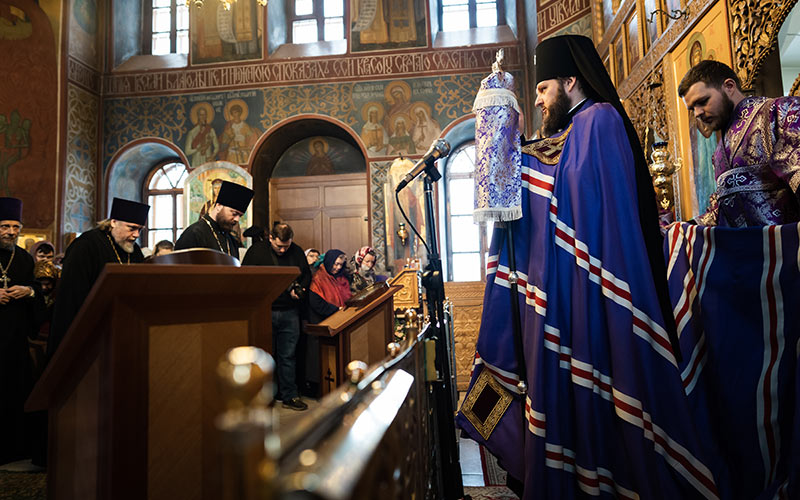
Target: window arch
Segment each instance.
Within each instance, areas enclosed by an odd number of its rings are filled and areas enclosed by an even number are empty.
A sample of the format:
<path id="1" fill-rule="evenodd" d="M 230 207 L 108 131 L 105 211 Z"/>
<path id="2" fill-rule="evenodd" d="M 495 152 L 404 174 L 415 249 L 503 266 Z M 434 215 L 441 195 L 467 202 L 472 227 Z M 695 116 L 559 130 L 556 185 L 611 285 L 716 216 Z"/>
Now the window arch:
<path id="1" fill-rule="evenodd" d="M 142 239 L 144 246 L 152 246 L 163 239 L 175 242 L 182 232 L 185 224 L 183 192 L 183 185 L 187 175 L 187 169 L 183 163 L 175 162 L 169 162 L 160 165 L 153 169 L 145 181 L 144 197 L 150 208 L 147 227 L 143 232 Z"/>
<path id="2" fill-rule="evenodd" d="M 143 27 L 144 31 L 143 44 L 143 53 L 156 55 L 177 54 L 188 54 L 189 46 L 189 8 L 184 0 L 144 0 Z"/>
<path id="3" fill-rule="evenodd" d="M 477 224 L 473 223 L 474 197 L 475 146 L 474 139 L 457 146 L 450 155 L 445 166 L 444 184 L 445 204 L 445 238 L 447 266 L 447 281 L 485 281 L 486 263 L 492 227 L 485 223 Z"/>
<path id="4" fill-rule="evenodd" d="M 446 32 L 464 30 L 472 28 L 495 26 L 506 24 L 504 2 L 503 0 L 440 0 L 439 9 L 440 31 Z"/>

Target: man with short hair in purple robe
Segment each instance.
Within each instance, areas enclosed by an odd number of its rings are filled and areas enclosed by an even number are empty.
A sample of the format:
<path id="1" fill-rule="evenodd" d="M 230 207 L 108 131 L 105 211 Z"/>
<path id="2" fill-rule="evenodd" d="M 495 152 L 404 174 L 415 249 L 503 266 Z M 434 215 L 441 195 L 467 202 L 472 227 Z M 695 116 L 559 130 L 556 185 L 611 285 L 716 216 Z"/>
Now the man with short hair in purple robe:
<path id="1" fill-rule="evenodd" d="M 711 130 L 723 132 L 713 157 L 717 188 L 710 198 L 708 211 L 694 219 L 698 224 L 709 226 L 738 227 L 773 225 L 800 221 L 800 204 L 798 200 L 798 188 L 800 184 L 800 97 L 744 97 L 738 76 L 730 67 L 717 61 L 703 60 L 687 72 L 679 85 L 678 92 L 690 112 Z"/>

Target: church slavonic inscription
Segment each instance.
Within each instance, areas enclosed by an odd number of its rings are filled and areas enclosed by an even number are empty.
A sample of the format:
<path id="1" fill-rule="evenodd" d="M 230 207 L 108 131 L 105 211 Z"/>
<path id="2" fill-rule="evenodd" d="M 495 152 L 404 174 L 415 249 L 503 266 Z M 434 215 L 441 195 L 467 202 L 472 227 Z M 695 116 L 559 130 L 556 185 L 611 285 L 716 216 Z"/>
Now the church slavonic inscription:
<path id="1" fill-rule="evenodd" d="M 318 82 L 351 79 L 393 76 L 398 78 L 415 77 L 428 73 L 440 73 L 444 71 L 459 71 L 483 68 L 492 65 L 495 49 L 468 48 L 461 50 L 435 51 L 404 54 L 370 55 L 306 61 L 292 61 L 173 71 L 150 72 L 145 74 L 124 74 L 107 76 L 103 81 L 104 94 L 114 96 L 130 94 L 151 94 L 169 91 L 182 91 L 211 90 L 219 87 L 280 86 L 290 83 L 314 81 Z M 505 47 L 507 58 L 506 66 L 510 70 L 516 69 L 520 64 L 516 46 Z"/>

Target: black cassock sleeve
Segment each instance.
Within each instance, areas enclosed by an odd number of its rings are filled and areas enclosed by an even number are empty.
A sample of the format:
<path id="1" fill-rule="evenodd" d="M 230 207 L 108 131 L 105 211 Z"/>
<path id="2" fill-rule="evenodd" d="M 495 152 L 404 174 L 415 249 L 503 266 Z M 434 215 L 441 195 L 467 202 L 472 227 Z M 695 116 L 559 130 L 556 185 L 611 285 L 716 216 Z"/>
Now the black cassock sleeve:
<path id="1" fill-rule="evenodd" d="M 104 265 L 105 261 L 99 251 L 96 243 L 90 238 L 91 234 L 87 233 L 74 241 L 67 250 L 63 264 L 62 273 L 59 281 L 47 349 L 48 357 L 52 356 L 65 335 L 72 321 L 79 311 Z"/>
<path id="2" fill-rule="evenodd" d="M 211 248 L 202 236 L 196 222 L 185 229 L 184 231 L 175 243 L 175 250 L 182 250 L 192 248 Z M 214 245 L 214 249 L 216 249 L 216 245 Z"/>

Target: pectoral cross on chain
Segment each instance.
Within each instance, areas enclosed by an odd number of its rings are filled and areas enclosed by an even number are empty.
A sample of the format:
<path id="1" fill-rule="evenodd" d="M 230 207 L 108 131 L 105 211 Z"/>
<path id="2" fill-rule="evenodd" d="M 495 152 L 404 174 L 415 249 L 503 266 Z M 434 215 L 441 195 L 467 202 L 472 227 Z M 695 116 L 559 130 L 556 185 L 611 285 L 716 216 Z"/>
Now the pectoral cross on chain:
<path id="1" fill-rule="evenodd" d="M 8 289 L 8 284 L 10 280 L 10 279 L 7 274 L 4 273 L 0 279 L 3 283 L 2 289 Z"/>

